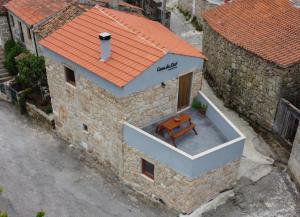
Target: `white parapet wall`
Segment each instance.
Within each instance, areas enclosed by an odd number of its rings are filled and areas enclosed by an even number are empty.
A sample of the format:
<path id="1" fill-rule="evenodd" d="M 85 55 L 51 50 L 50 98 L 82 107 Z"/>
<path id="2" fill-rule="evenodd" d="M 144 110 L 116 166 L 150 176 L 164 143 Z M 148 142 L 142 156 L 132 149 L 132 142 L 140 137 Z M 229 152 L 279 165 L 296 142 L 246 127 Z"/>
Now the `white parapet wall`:
<path id="1" fill-rule="evenodd" d="M 202 93 L 200 91 L 198 99 L 203 103 L 208 105 L 207 116 L 229 141 L 223 144 L 216 144 L 216 146 L 208 150 L 193 156 L 182 151 L 154 136 L 128 123 L 124 123 L 123 133 L 124 143 L 131 147 L 160 162 L 166 165 L 172 169 L 190 179 L 196 178 L 210 171 L 223 166 L 229 163 L 240 159 L 242 155 L 245 141 L 245 137 L 207 97 Z"/>

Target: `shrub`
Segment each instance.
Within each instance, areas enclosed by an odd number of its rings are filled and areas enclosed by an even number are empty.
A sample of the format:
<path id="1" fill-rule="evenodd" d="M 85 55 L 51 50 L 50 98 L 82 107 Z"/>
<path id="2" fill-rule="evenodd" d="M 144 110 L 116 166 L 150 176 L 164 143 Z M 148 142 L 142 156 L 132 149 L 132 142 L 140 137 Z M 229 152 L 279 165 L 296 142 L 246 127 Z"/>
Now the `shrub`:
<path id="1" fill-rule="evenodd" d="M 0 217 L 8 217 L 8 216 L 7 212 L 4 212 L 0 211 Z"/>
<path id="2" fill-rule="evenodd" d="M 17 62 L 17 66 L 18 72 L 17 81 L 26 86 L 35 87 L 41 85 L 46 79 L 46 73 L 45 62 L 43 57 L 39 57 L 31 54 L 29 54 L 18 60 Z"/>
<path id="3" fill-rule="evenodd" d="M 192 106 L 193 108 L 197 110 L 200 110 L 206 112 L 206 111 L 208 107 L 208 105 L 204 104 L 203 104 L 199 101 L 198 101 L 196 97 L 193 99 Z"/>
<path id="4" fill-rule="evenodd" d="M 4 48 L 4 52 L 5 56 L 9 53 L 14 46 L 16 46 L 16 44 L 14 40 L 8 40 L 5 44 Z"/>
<path id="5" fill-rule="evenodd" d="M 36 216 L 37 217 L 44 217 L 45 216 L 45 212 L 42 210 L 38 212 Z M 0 215 L 0 217 L 1 217 L 1 216 Z"/>
<path id="6" fill-rule="evenodd" d="M 16 75 L 18 73 L 16 65 L 15 57 L 22 53 L 23 52 L 25 52 L 25 49 L 19 44 L 15 43 L 15 45 L 11 47 L 11 45 L 9 44 L 7 44 L 7 53 L 5 55 L 5 60 L 4 65 L 8 71 L 9 71 L 11 75 Z"/>
<path id="7" fill-rule="evenodd" d="M 0 194 L 3 193 L 4 189 L 4 188 L 0 186 Z"/>

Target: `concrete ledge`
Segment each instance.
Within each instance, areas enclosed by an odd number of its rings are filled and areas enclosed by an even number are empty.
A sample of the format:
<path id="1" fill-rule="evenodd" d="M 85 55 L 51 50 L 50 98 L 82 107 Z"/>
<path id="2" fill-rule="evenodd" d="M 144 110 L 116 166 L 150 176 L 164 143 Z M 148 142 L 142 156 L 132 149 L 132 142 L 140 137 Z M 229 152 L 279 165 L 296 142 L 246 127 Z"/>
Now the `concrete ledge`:
<path id="1" fill-rule="evenodd" d="M 38 108 L 34 105 L 30 103 L 26 102 L 26 110 L 29 116 L 38 121 L 41 122 L 47 126 L 51 128 L 54 128 L 55 126 L 54 122 L 54 118 L 53 114 L 48 115 L 44 112 Z"/>

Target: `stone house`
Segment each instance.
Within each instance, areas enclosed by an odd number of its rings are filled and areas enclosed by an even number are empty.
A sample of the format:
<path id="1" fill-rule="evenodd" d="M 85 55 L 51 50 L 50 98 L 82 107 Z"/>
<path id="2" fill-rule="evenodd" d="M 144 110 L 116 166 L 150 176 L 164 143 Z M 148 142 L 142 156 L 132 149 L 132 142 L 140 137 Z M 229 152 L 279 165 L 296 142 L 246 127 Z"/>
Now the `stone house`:
<path id="1" fill-rule="evenodd" d="M 10 39 L 11 39 L 11 35 L 9 26 L 8 22 L 8 18 L 7 13 L 8 15 L 6 8 L 3 6 L 9 1 L 7 0 L 3 0 L 1 1 L 0 2 L 0 46 L 3 48 L 6 41 Z"/>
<path id="2" fill-rule="evenodd" d="M 202 75 L 203 54 L 181 39 L 160 24 L 142 17 L 98 6 L 95 6 L 40 41 L 46 61 L 47 74 L 57 133 L 66 140 L 87 150 L 89 154 L 96 156 L 104 164 L 109 165 L 124 182 L 132 186 L 135 190 L 160 201 L 182 212 L 189 213 L 197 207 L 213 198 L 220 192 L 232 187 L 235 182 L 243 149 L 245 138 L 233 124 L 200 92 Z M 176 141 L 176 148 L 169 140 L 168 136 L 155 133 L 155 127 L 167 119 L 174 121 L 174 115 L 190 117 L 195 124 L 198 136 L 192 130 Z M 194 97 L 207 106 L 206 116 L 201 118 L 196 110 L 190 109 Z"/>
<path id="3" fill-rule="evenodd" d="M 268 130 L 272 130 L 286 141 L 292 144 L 295 136 L 298 125 L 296 117 L 289 120 L 289 116 L 286 109 L 290 103 L 299 109 L 300 105 L 300 27 L 298 24 L 300 17 L 300 9 L 296 7 L 288 0 L 279 0 L 275 2 L 271 0 L 246 0 L 244 1 L 234 1 L 204 12 L 203 16 L 204 20 L 203 46 L 203 51 L 208 59 L 204 65 L 204 73 L 209 83 L 218 95 L 225 101 L 226 105 L 234 109 L 253 123 L 258 125 Z"/>
<path id="4" fill-rule="evenodd" d="M 26 0 L 22 1 L 16 0 L 11 0 L 4 6 L 8 11 L 9 22 L 12 34 L 12 38 L 16 41 L 18 41 L 24 45 L 30 52 L 39 56 L 36 35 L 32 30 L 40 24 L 50 17 L 54 15 L 68 5 L 67 4 L 66 0 L 41 0 L 37 1 L 33 0 Z"/>

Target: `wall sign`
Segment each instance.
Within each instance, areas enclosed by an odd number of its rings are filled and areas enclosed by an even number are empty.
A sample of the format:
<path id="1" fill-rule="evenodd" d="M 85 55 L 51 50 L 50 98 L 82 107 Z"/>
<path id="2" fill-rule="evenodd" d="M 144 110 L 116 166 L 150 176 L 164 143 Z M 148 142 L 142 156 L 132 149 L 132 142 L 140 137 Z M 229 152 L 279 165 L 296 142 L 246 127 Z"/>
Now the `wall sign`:
<path id="1" fill-rule="evenodd" d="M 159 66 L 157 69 L 158 73 L 159 71 L 168 70 L 172 70 L 176 68 L 177 68 L 178 62 L 177 61 L 172 63 L 171 63 L 161 67 Z"/>

